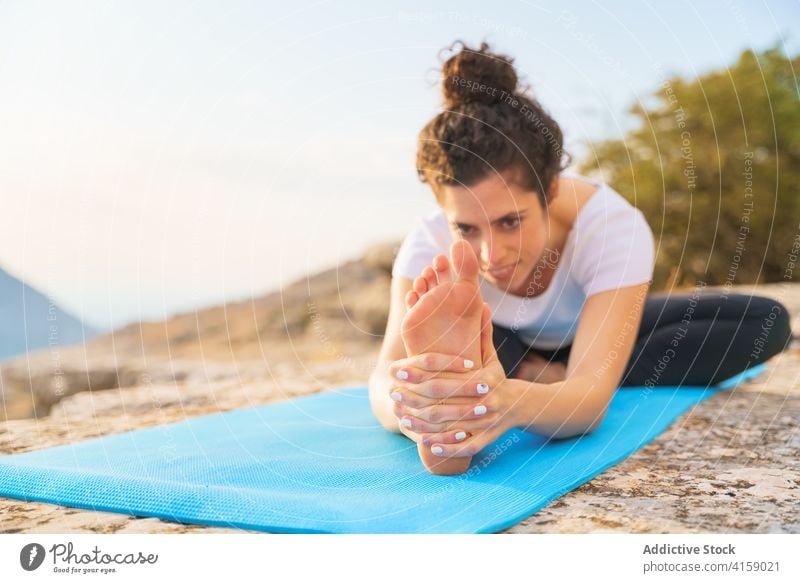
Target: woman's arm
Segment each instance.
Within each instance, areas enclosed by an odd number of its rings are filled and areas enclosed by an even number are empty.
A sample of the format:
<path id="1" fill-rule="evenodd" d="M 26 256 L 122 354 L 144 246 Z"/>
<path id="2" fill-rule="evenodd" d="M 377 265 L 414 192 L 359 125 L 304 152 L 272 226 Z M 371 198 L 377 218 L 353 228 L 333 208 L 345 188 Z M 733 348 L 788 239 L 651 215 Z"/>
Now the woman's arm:
<path id="1" fill-rule="evenodd" d="M 632 352 L 637 336 L 649 283 L 592 294 L 585 302 L 574 341 L 570 353 L 566 379 L 552 384 L 539 384 L 510 378 L 507 383 L 519 383 L 518 390 L 523 397 L 519 405 L 519 426 L 526 431 L 555 438 L 566 438 L 590 432 L 598 427 L 619 384 Z"/>
<path id="2" fill-rule="evenodd" d="M 489 390 L 481 400 L 486 406 L 485 414 L 478 417 L 471 415 L 467 405 L 428 405 L 412 420 L 412 429 L 424 434 L 422 443 L 441 450 L 436 454 L 446 457 L 471 457 L 492 443 L 511 426 L 552 438 L 567 438 L 591 432 L 599 426 L 629 361 L 637 336 L 649 283 L 593 294 L 586 300 L 572 347 L 565 380 L 549 384 L 506 378 L 492 343 L 491 320 L 487 305 L 484 309 L 486 326 L 482 336 L 482 367 L 478 370 L 448 376 L 447 384 L 455 383 L 453 394 L 461 395 L 475 389 L 475 379 L 485 379 Z M 403 402 L 412 402 L 415 398 L 409 391 L 430 398 L 436 398 L 433 384 L 419 381 L 412 374 L 403 393 Z M 458 429 L 465 431 L 470 436 L 458 443 L 452 442 L 448 433 Z M 448 421 L 441 422 L 435 417 L 446 410 Z"/>
<path id="3" fill-rule="evenodd" d="M 393 277 L 391 284 L 390 306 L 386 331 L 377 364 L 369 379 L 369 394 L 372 410 L 383 427 L 390 431 L 399 433 L 398 420 L 393 411 L 394 402 L 389 395 L 393 382 L 388 371 L 389 366 L 392 362 L 408 357 L 400 333 L 400 325 L 406 312 L 405 295 L 412 289 L 413 281 L 405 278 Z"/>

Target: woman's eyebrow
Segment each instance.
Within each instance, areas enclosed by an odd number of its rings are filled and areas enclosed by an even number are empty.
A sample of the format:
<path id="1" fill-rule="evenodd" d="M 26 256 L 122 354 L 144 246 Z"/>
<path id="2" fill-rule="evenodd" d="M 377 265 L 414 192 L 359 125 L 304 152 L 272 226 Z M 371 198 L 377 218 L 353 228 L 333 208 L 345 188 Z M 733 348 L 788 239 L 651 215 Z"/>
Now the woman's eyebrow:
<path id="1" fill-rule="evenodd" d="M 514 211 L 494 220 L 491 224 L 496 224 L 503 221 L 509 219 L 518 218 L 522 218 L 526 215 L 526 211 Z M 473 225 L 456 221 L 452 221 L 452 225 L 459 227 L 473 227 Z"/>

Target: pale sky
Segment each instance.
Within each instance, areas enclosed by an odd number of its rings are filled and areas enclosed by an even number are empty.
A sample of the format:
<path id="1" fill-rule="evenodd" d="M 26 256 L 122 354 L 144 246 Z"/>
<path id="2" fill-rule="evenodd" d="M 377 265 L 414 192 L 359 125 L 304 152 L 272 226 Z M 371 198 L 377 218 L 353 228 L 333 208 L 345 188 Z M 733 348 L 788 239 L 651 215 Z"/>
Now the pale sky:
<path id="1" fill-rule="evenodd" d="M 416 134 L 440 106 L 437 52 L 459 38 L 475 44 L 485 37 L 494 49 L 514 57 L 518 70 L 566 131 L 567 149 L 577 153 L 587 140 L 620 135 L 631 123 L 625 112 L 631 104 L 653 92 L 666 75 L 692 76 L 731 64 L 745 47 L 761 49 L 778 44 L 790 55 L 798 54 L 800 5 L 797 1 L 637 2 L 475 2 L 127 2 L 19 1 L 0 2 L 0 266 L 47 294 L 88 323 L 105 329 L 235 299 L 257 296 L 297 278 L 359 255 L 370 243 L 400 239 L 418 216 L 436 208 L 429 188 L 417 181 L 414 162 Z"/>

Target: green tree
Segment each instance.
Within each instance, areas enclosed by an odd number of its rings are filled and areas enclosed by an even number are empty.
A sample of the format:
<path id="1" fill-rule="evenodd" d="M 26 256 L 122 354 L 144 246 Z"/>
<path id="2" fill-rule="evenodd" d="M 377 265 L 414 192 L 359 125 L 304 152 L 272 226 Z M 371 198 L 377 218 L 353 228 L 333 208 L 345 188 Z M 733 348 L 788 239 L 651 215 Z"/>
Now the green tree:
<path id="1" fill-rule="evenodd" d="M 758 54 L 746 50 L 730 68 L 714 71 L 694 79 L 671 78 L 652 94 L 652 103 L 636 105 L 630 110 L 640 123 L 622 139 L 591 144 L 593 157 L 580 165 L 581 172 L 599 174 L 645 214 L 654 233 L 658 250 L 653 289 L 691 286 L 700 281 L 712 286 L 796 280 L 800 265 L 792 271 L 790 255 L 800 233 L 800 58 L 787 59 L 776 47 Z"/>

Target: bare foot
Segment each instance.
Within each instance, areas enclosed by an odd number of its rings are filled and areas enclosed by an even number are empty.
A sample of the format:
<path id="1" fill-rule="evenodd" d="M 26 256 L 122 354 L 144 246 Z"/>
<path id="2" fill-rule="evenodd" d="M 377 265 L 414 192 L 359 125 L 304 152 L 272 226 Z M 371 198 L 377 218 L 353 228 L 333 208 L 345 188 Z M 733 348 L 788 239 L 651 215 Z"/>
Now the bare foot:
<path id="1" fill-rule="evenodd" d="M 566 368 L 563 363 L 554 361 L 550 362 L 542 356 L 533 352 L 529 352 L 518 366 L 514 376 L 518 379 L 545 384 L 553 383 L 565 380 L 566 376 Z"/>
<path id="2" fill-rule="evenodd" d="M 449 354 L 473 361 L 478 369 L 481 364 L 481 352 L 480 337 L 483 302 L 480 294 L 478 276 L 478 263 L 470 244 L 458 239 L 450 248 L 451 261 L 455 271 L 455 278 L 445 257 L 439 256 L 435 259 L 433 267 L 426 267 L 421 276 L 415 279 L 413 289 L 406 297 L 408 309 L 401 326 L 401 336 L 409 356 L 430 352 Z M 432 473 L 440 475 L 451 475 L 464 473 L 470 465 L 471 458 L 445 458 L 433 455 L 429 448 L 419 443 L 418 450 L 423 464 Z M 455 403 L 466 398 L 450 400 Z"/>

